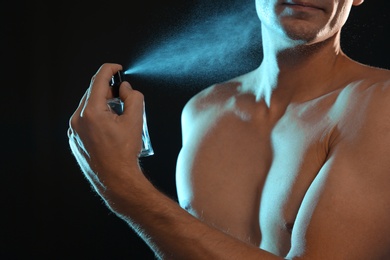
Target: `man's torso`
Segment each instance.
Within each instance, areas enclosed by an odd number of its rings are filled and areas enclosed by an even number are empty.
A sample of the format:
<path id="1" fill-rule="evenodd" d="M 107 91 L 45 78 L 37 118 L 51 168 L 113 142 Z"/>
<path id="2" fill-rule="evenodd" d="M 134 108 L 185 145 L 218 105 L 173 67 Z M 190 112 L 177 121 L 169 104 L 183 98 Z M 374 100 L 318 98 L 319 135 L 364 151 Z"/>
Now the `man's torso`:
<path id="1" fill-rule="evenodd" d="M 199 218 L 241 239 L 281 256 L 286 256 L 292 247 L 298 252 L 304 245 L 306 223 L 311 217 L 324 184 L 330 186 L 334 177 L 341 182 L 348 180 L 348 176 L 331 176 L 337 148 L 342 145 L 346 132 L 353 136 L 355 130 L 364 127 L 365 108 L 370 99 L 370 93 L 375 91 L 370 82 L 354 81 L 343 88 L 335 90 L 323 96 L 297 104 L 290 104 L 280 110 L 269 109 L 263 101 L 256 101 L 253 95 L 238 92 L 239 83 L 232 82 L 206 90 L 192 100 L 194 122 L 182 121 L 186 133 L 183 137 L 183 148 L 178 160 L 177 173 L 177 187 L 180 205 Z"/>

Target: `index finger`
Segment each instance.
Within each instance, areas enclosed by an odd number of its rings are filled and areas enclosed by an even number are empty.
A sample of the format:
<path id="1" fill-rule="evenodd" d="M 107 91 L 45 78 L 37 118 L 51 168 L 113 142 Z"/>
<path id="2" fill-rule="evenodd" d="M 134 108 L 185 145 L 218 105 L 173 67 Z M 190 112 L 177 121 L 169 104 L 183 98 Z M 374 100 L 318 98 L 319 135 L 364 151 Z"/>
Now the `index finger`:
<path id="1" fill-rule="evenodd" d="M 120 70 L 122 70 L 122 66 L 120 64 L 110 63 L 104 63 L 99 69 L 91 81 L 90 88 L 90 93 L 87 98 L 88 102 L 88 105 L 99 109 L 106 110 L 108 105 L 106 103 L 108 98 L 110 98 L 109 94 L 110 92 L 110 87 L 109 83 L 113 75 Z"/>

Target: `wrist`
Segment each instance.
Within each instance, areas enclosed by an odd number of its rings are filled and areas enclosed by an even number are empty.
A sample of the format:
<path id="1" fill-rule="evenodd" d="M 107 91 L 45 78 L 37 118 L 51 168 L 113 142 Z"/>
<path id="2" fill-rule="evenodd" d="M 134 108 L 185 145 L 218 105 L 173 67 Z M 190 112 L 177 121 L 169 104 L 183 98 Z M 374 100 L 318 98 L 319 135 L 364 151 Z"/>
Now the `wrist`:
<path id="1" fill-rule="evenodd" d="M 149 194 L 155 189 L 154 187 L 145 176 L 138 164 L 137 165 L 130 167 L 123 167 L 118 170 L 117 171 L 110 180 L 110 182 L 106 183 L 103 197 L 108 206 L 116 213 L 120 215 L 127 215 L 135 213 L 138 208 L 143 206 L 147 196 Z"/>

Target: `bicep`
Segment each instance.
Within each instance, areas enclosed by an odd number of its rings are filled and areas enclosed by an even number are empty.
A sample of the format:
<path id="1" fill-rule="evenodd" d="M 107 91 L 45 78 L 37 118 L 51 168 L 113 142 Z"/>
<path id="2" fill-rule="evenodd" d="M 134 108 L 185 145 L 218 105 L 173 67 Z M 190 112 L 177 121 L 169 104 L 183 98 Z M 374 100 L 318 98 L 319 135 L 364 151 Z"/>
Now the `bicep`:
<path id="1" fill-rule="evenodd" d="M 390 153 L 390 135 L 385 133 L 381 137 L 365 133 L 362 138 L 341 142 L 337 146 L 329 155 L 329 159 L 322 168 L 306 195 L 298 214 L 296 224 L 293 231 L 291 256 L 301 254 L 307 259 L 381 259 L 390 257 L 390 224 L 388 220 L 390 213 L 390 161 L 388 157 Z"/>

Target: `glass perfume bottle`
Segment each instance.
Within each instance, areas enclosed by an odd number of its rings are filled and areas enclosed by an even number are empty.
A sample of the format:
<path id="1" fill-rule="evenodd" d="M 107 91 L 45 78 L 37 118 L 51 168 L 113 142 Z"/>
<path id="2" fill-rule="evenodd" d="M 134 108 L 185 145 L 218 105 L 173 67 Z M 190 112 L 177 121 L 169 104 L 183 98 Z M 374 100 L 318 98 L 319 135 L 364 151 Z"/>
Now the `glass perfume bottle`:
<path id="1" fill-rule="evenodd" d="M 123 112 L 124 105 L 123 101 L 119 98 L 119 87 L 121 83 L 124 79 L 124 76 L 123 71 L 117 71 L 119 72 L 114 75 L 113 75 L 110 82 L 110 86 L 112 87 L 113 96 L 115 96 L 113 98 L 108 100 L 107 103 L 110 106 L 111 110 L 115 112 L 116 114 L 121 115 Z M 143 121 L 142 142 L 142 149 L 140 154 L 139 157 L 144 157 L 149 156 L 154 154 L 153 148 L 152 148 L 150 139 L 148 131 L 146 116 L 145 110 L 144 109 L 143 117 Z"/>

